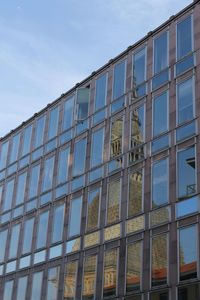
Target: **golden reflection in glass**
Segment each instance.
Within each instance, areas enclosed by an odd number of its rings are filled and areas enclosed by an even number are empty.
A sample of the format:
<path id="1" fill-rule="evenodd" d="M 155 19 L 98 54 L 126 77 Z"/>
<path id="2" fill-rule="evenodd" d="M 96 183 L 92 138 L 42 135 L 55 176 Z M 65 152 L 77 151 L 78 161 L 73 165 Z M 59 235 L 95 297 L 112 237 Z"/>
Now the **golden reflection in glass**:
<path id="1" fill-rule="evenodd" d="M 86 248 L 97 244 L 99 243 L 99 231 L 85 235 L 84 247 Z"/>
<path id="2" fill-rule="evenodd" d="M 131 233 L 144 229 L 144 217 L 143 215 L 129 220 L 128 219 L 126 225 L 127 227 L 126 232 L 127 234 Z"/>
<path id="3" fill-rule="evenodd" d="M 122 134 L 123 122 L 123 118 L 121 118 L 117 120 L 113 122 L 112 121 L 111 128 L 111 136 L 110 153 L 110 158 L 113 158 L 121 154 L 122 154 Z"/>
<path id="4" fill-rule="evenodd" d="M 98 227 L 98 223 L 99 209 L 100 191 L 100 189 L 95 189 L 97 190 L 90 191 L 88 197 L 88 207 L 87 224 L 87 231 L 94 229 Z"/>
<path id="5" fill-rule="evenodd" d="M 119 220 L 119 213 L 120 197 L 121 193 L 120 186 L 120 180 L 115 180 L 117 181 L 110 182 L 108 188 L 108 200 L 107 217 L 107 223 L 111 223 L 115 221 Z"/>
<path id="6" fill-rule="evenodd" d="M 96 271 L 96 254 L 85 259 L 84 268 L 83 288 L 83 294 L 82 299 L 85 300 L 94 299 L 95 289 Z"/>
<path id="7" fill-rule="evenodd" d="M 170 209 L 168 205 L 167 207 L 166 207 L 159 209 L 156 210 L 151 212 L 150 215 L 150 222 L 151 226 L 154 226 L 165 222 L 169 222 L 170 213 Z"/>
<path id="8" fill-rule="evenodd" d="M 164 284 L 167 284 L 167 234 L 163 234 L 152 238 L 152 286 L 156 286 Z"/>
<path id="9" fill-rule="evenodd" d="M 120 237 L 120 224 L 116 224 L 116 225 L 111 226 L 105 229 L 105 241 L 106 241 Z"/>
<path id="10" fill-rule="evenodd" d="M 74 239 L 70 241 L 66 242 L 66 254 L 69 254 L 80 250 L 80 238 L 75 238 L 77 239 Z"/>
<path id="11" fill-rule="evenodd" d="M 104 288 L 103 295 L 104 297 L 117 295 L 116 294 L 116 290 L 117 276 L 117 265 L 118 249 L 112 249 L 114 250 L 107 251 L 105 252 L 104 263 Z"/>
<path id="12" fill-rule="evenodd" d="M 142 203 L 143 177 L 143 173 L 141 169 L 140 171 L 130 174 L 129 179 L 129 196 L 128 215 L 129 217 L 142 211 Z"/>
<path id="13" fill-rule="evenodd" d="M 142 145 L 138 147 L 129 152 L 129 163 L 134 163 L 140 160 L 144 159 L 144 145 Z"/>
<path id="14" fill-rule="evenodd" d="M 59 277 L 60 267 L 58 266 L 56 267 L 50 268 L 48 272 L 48 279 L 47 292 L 47 296 L 46 300 L 53 300 L 57 299 L 58 288 L 59 282 Z"/>
<path id="15" fill-rule="evenodd" d="M 126 291 L 128 292 L 141 289 L 140 288 L 140 284 L 141 268 L 141 241 L 128 245 L 127 248 L 127 261 L 126 280 Z"/>
<path id="16" fill-rule="evenodd" d="M 131 112 L 131 149 L 134 148 L 138 147 L 140 144 L 144 143 L 144 105 L 142 105 Z"/>
<path id="17" fill-rule="evenodd" d="M 75 299 L 76 282 L 77 263 L 76 261 L 75 261 L 66 264 L 66 269 L 64 283 L 65 283 L 64 290 L 64 300 L 70 300 Z"/>

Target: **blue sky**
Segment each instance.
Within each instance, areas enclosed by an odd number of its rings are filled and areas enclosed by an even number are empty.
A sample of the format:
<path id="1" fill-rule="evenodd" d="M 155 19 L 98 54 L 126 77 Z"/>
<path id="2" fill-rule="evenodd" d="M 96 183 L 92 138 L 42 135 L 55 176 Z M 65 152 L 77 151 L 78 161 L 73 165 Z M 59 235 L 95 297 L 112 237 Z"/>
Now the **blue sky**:
<path id="1" fill-rule="evenodd" d="M 39 1 L 15 0 L 5 1 L 1 0 L 0 5 L 0 120 L 0 138 L 48 104 L 103 65 L 142 37 L 165 21 L 171 16 L 192 2 L 187 0 L 111 0 L 45 0 Z"/>

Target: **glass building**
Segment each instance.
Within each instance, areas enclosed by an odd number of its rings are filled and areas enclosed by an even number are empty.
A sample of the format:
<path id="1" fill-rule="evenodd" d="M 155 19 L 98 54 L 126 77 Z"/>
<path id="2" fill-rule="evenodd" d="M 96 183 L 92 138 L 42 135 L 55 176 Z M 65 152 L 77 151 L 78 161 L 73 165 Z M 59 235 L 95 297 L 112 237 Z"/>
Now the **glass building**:
<path id="1" fill-rule="evenodd" d="M 200 300 L 200 225 L 199 221 L 200 159 L 199 117 L 200 113 L 200 10 L 199 1 L 195 1 L 190 5 L 115 58 L 32 117 L 0 140 L 0 300 L 99 300 L 103 299 L 134 300 Z"/>

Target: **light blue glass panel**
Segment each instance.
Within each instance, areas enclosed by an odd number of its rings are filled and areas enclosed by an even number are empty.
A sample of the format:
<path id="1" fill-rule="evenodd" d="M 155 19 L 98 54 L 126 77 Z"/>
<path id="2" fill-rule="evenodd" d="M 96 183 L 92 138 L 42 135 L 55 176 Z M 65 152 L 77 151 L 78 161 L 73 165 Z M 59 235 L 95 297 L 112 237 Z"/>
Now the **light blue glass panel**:
<path id="1" fill-rule="evenodd" d="M 122 157 L 121 157 L 117 159 L 115 159 L 113 160 L 108 163 L 108 173 L 110 173 L 122 167 Z"/>
<path id="2" fill-rule="evenodd" d="M 39 159 L 38 158 L 42 156 L 43 152 L 43 147 L 40 148 L 36 150 L 32 153 L 32 161 Z"/>
<path id="3" fill-rule="evenodd" d="M 168 199 L 168 160 L 169 159 L 165 158 L 153 164 L 152 171 L 152 207 L 154 207 L 167 203 Z"/>
<path id="4" fill-rule="evenodd" d="M 20 229 L 20 224 L 18 224 L 12 227 L 12 228 L 10 240 L 9 254 L 8 257 L 9 259 L 14 258 L 17 256 L 18 245 Z"/>
<path id="5" fill-rule="evenodd" d="M 38 190 L 39 175 L 40 171 L 40 165 L 37 165 L 33 167 L 32 166 L 31 173 L 29 187 L 29 192 L 28 197 L 29 199 L 33 197 L 37 196 Z"/>
<path id="6" fill-rule="evenodd" d="M 90 97 L 90 88 L 88 87 L 84 88 L 81 88 L 77 89 L 77 96 L 76 100 L 77 110 L 77 118 L 78 120 L 82 120 L 86 118 L 87 118 L 88 114 L 89 101 Z"/>
<path id="7" fill-rule="evenodd" d="M 59 154 L 58 170 L 57 175 L 57 184 L 60 184 L 66 181 L 68 176 L 68 164 L 70 149 L 68 146 L 68 148 L 61 150 Z"/>
<path id="8" fill-rule="evenodd" d="M 14 280 L 10 280 L 12 281 L 7 281 L 5 284 L 3 298 L 3 300 L 10 300 L 12 299 L 12 295 L 13 287 Z"/>
<path id="9" fill-rule="evenodd" d="M 102 177 L 103 171 L 103 167 L 102 167 L 95 169 L 96 170 L 90 172 L 89 175 L 89 182 L 95 181 L 96 180 Z"/>
<path id="10" fill-rule="evenodd" d="M 168 82 L 169 80 L 169 69 L 168 69 L 164 71 L 163 72 L 156 76 L 152 79 L 152 90 L 154 90 L 164 84 Z"/>
<path id="11" fill-rule="evenodd" d="M 17 189 L 16 198 L 15 205 L 17 205 L 23 202 L 24 200 L 25 189 L 26 183 L 27 172 L 25 172 L 23 173 L 18 176 L 18 180 Z"/>
<path id="12" fill-rule="evenodd" d="M 62 244 L 60 245 L 58 245 L 50 248 L 49 257 L 49 259 L 51 259 L 62 255 Z"/>
<path id="13" fill-rule="evenodd" d="M 0 180 L 3 180 L 5 177 L 5 170 L 1 172 L 0 173 Z"/>
<path id="14" fill-rule="evenodd" d="M 111 104 L 111 114 L 113 114 L 118 111 L 125 108 L 125 96 L 122 97 L 116 101 Z"/>
<path id="15" fill-rule="evenodd" d="M 32 239 L 33 234 L 34 218 L 30 218 L 32 219 L 27 220 L 24 225 L 23 243 L 22 248 L 22 254 L 23 254 L 27 253 L 31 251 Z"/>
<path id="16" fill-rule="evenodd" d="M 50 111 L 49 125 L 48 130 L 48 140 L 49 140 L 56 136 L 57 134 L 58 124 L 58 120 L 59 106 L 54 109 Z"/>
<path id="17" fill-rule="evenodd" d="M 137 85 L 145 81 L 145 76 L 146 70 L 145 66 L 146 62 L 146 48 L 142 48 L 142 49 L 135 53 L 134 52 L 133 59 L 133 84 L 132 82 L 133 88 Z"/>
<path id="18" fill-rule="evenodd" d="M 193 108 L 193 101 L 194 97 L 193 86 L 193 79 L 192 77 L 178 85 L 177 87 L 178 107 L 178 124 L 180 124 L 188 120 L 192 119 L 194 115 Z"/>
<path id="19" fill-rule="evenodd" d="M 45 153 L 47 153 L 51 151 L 56 148 L 57 144 L 57 139 L 56 138 L 46 144 L 45 149 Z"/>
<path id="20" fill-rule="evenodd" d="M 51 202 L 52 198 L 52 192 L 49 192 L 45 194 L 40 197 L 40 206 L 44 205 L 50 202 Z"/>
<path id="21" fill-rule="evenodd" d="M 19 163 L 19 167 L 20 169 L 28 165 L 29 164 L 30 156 L 30 155 L 27 156 L 21 159 Z"/>
<path id="22" fill-rule="evenodd" d="M 186 57 L 186 58 L 176 64 L 176 76 L 177 76 L 182 73 L 191 68 L 194 66 L 194 56 L 193 54 Z"/>
<path id="23" fill-rule="evenodd" d="M 189 214 L 193 213 L 198 212 L 199 208 L 198 210 L 198 197 L 196 196 L 194 197 L 193 197 L 189 199 L 182 201 L 178 203 L 177 204 L 177 217 L 182 217 Z"/>
<path id="24" fill-rule="evenodd" d="M 58 242 L 58 241 L 62 240 L 63 229 L 64 219 L 64 210 L 65 208 L 64 203 L 63 205 L 57 206 L 54 210 L 53 224 L 52 235 L 52 243 Z"/>
<path id="25" fill-rule="evenodd" d="M 155 74 L 161 71 L 168 66 L 168 32 L 166 32 L 164 33 L 154 40 L 154 74 Z"/>
<path id="26" fill-rule="evenodd" d="M 8 212 L 8 213 L 2 215 L 1 218 L 1 224 L 5 223 L 9 221 L 10 221 L 11 213 L 12 212 Z"/>
<path id="27" fill-rule="evenodd" d="M 45 116 L 41 117 L 41 118 L 37 120 L 36 127 L 35 139 L 34 148 L 36 148 L 42 145 L 43 144 L 44 130 L 45 121 L 46 117 Z"/>
<path id="28" fill-rule="evenodd" d="M 86 138 L 83 139 L 75 143 L 74 148 L 74 155 L 73 172 L 73 176 L 75 176 L 79 175 L 83 173 L 85 169 L 85 165 L 86 147 Z"/>
<path id="29" fill-rule="evenodd" d="M 0 187 L 0 205 L 2 201 L 2 196 L 3 186 L 2 184 Z"/>
<path id="30" fill-rule="evenodd" d="M 12 165 L 7 169 L 7 176 L 8 176 L 12 174 L 17 171 L 17 163 L 16 163 Z"/>
<path id="31" fill-rule="evenodd" d="M 16 300 L 26 300 L 26 293 L 28 278 L 28 276 L 23 276 L 25 277 L 20 277 L 18 281 L 17 294 Z"/>
<path id="32" fill-rule="evenodd" d="M 69 254 L 76 251 L 80 250 L 80 238 L 75 238 L 77 239 L 74 239 L 70 241 L 66 242 L 66 254 Z"/>
<path id="33" fill-rule="evenodd" d="M 104 139 L 104 128 L 99 129 L 101 130 L 95 131 L 92 135 L 92 143 L 91 164 L 91 168 L 92 168 L 102 163 L 103 161 L 103 157 Z"/>
<path id="34" fill-rule="evenodd" d="M 66 184 L 65 184 L 61 186 L 57 188 L 56 187 L 55 193 L 55 197 L 56 199 L 67 194 L 68 189 L 68 185 Z"/>
<path id="35" fill-rule="evenodd" d="M 81 176 L 73 180 L 71 186 L 71 190 L 73 191 L 80 188 L 84 186 L 84 184 L 85 176 Z"/>
<path id="36" fill-rule="evenodd" d="M 24 206 L 23 205 L 13 210 L 13 219 L 15 218 L 19 218 L 18 217 L 23 215 L 23 208 Z"/>
<path id="37" fill-rule="evenodd" d="M 1 145 L 0 158 L 0 170 L 6 167 L 7 155 L 8 151 L 9 141 L 6 142 Z"/>
<path id="38" fill-rule="evenodd" d="M 95 125 L 106 118 L 106 108 L 102 110 L 93 115 L 93 127 Z"/>
<path id="39" fill-rule="evenodd" d="M 74 101 L 74 97 L 71 97 L 71 98 L 65 101 L 64 106 L 64 111 L 62 127 L 62 131 L 63 131 L 72 126 L 73 114 Z"/>
<path id="40" fill-rule="evenodd" d="M 95 97 L 95 111 L 99 109 L 105 105 L 106 97 L 106 93 L 107 77 L 107 73 L 106 73 L 100 77 L 96 80 L 96 84 Z"/>
<path id="41" fill-rule="evenodd" d="M 59 285 L 59 278 L 60 268 L 58 265 L 57 267 L 51 268 L 49 269 L 48 274 L 47 292 L 47 296 L 46 300 L 57 300 L 57 297 Z"/>
<path id="42" fill-rule="evenodd" d="M 32 211 L 32 210 L 37 208 L 37 199 L 34 199 L 34 200 L 27 202 L 26 207 L 26 212 L 28 212 Z"/>
<path id="43" fill-rule="evenodd" d="M 187 138 L 195 134 L 196 132 L 196 125 L 195 121 L 194 121 L 190 123 L 177 129 L 176 132 L 176 140 L 177 142 Z"/>
<path id="44" fill-rule="evenodd" d="M 44 261 L 45 261 L 46 257 L 46 250 L 41 250 L 43 251 L 40 251 L 34 254 L 34 264 L 40 263 Z"/>
<path id="45" fill-rule="evenodd" d="M 177 25 L 177 58 L 178 60 L 186 55 L 192 51 L 192 17 L 191 15 L 179 23 Z"/>
<path id="46" fill-rule="evenodd" d="M 16 260 L 8 263 L 7 262 L 6 269 L 6 273 L 14 272 L 16 269 Z"/>
<path id="47" fill-rule="evenodd" d="M 36 249 L 41 248 L 45 246 L 46 246 L 47 232 L 48 226 L 48 222 L 49 212 L 47 211 L 43 213 L 39 216 L 38 227 L 37 238 Z"/>
<path id="48" fill-rule="evenodd" d="M 45 160 L 44 172 L 43 177 L 43 185 L 42 190 L 43 192 L 47 190 L 52 188 L 53 175 L 54 163 L 54 156 L 53 156 L 50 158 Z"/>
<path id="49" fill-rule="evenodd" d="M 140 85 L 140 86 L 136 88 L 137 97 L 138 99 L 144 96 L 145 94 L 146 96 L 146 83 L 142 85 Z"/>
<path id="50" fill-rule="evenodd" d="M 70 214 L 69 225 L 69 232 L 68 237 L 72 237 L 72 236 L 80 234 L 81 215 L 82 200 L 82 199 L 83 198 L 79 197 L 71 200 Z"/>
<path id="51" fill-rule="evenodd" d="M 21 156 L 23 156 L 30 152 L 31 137 L 32 133 L 32 125 L 28 126 L 27 128 L 25 128 L 24 132 L 23 143 Z"/>
<path id="52" fill-rule="evenodd" d="M 155 136 L 167 131 L 168 127 L 168 93 L 167 91 L 158 96 L 153 99 L 153 136 Z"/>
<path id="53" fill-rule="evenodd" d="M 18 157 L 19 146 L 20 138 L 20 133 L 18 133 L 18 134 L 14 136 L 12 142 L 12 146 L 11 151 L 10 158 L 9 162 L 10 164 L 16 161 Z"/>
<path id="54" fill-rule="evenodd" d="M 29 299 L 34 300 L 41 300 L 42 280 L 43 282 L 43 271 L 39 272 L 33 274 L 32 285 L 31 298 Z"/>
<path id="55" fill-rule="evenodd" d="M 25 268 L 30 266 L 31 256 L 32 255 L 27 255 L 29 256 L 26 256 L 20 259 L 19 268 L 22 269 L 20 268 Z"/>
<path id="56" fill-rule="evenodd" d="M 1 231 L 0 234 L 0 242 L 1 240 L 0 245 L 0 263 L 4 262 L 4 258 L 5 254 L 6 244 L 8 232 L 8 229 Z"/>
<path id="57" fill-rule="evenodd" d="M 4 275 L 3 274 L 3 271 L 4 265 L 0 265 L 0 276 Z"/>
<path id="58" fill-rule="evenodd" d="M 4 196 L 4 204 L 3 209 L 4 211 L 9 209 L 11 208 L 13 193 L 14 183 L 14 179 L 12 180 L 7 182 L 6 187 L 5 193 Z"/>
<path id="59" fill-rule="evenodd" d="M 70 131 L 64 132 L 64 133 L 60 135 L 60 143 L 61 145 L 68 141 L 72 138 L 72 130 L 68 130 Z"/>
<path id="60" fill-rule="evenodd" d="M 80 134 L 81 133 L 87 129 L 88 127 L 88 119 L 85 120 L 81 122 L 77 125 L 76 126 L 76 135 Z"/>
<path id="61" fill-rule="evenodd" d="M 114 76 L 113 93 L 113 100 L 119 97 L 124 94 L 125 86 L 125 67 L 126 65 L 125 60 L 119 64 L 114 67 Z"/>
<path id="62" fill-rule="evenodd" d="M 162 137 L 157 139 L 153 141 L 151 145 L 151 149 L 152 153 L 154 153 L 158 151 L 160 151 L 168 147 L 169 145 L 169 134 L 167 134 L 163 136 Z"/>

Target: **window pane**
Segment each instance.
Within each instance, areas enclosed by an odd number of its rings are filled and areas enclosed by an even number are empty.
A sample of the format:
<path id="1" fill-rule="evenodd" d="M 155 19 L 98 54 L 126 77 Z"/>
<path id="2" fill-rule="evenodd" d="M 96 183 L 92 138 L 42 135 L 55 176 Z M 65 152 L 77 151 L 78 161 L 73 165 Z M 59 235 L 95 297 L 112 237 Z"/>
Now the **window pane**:
<path id="1" fill-rule="evenodd" d="M 18 134 L 13 137 L 12 144 L 11 152 L 10 156 L 10 160 L 9 162 L 10 164 L 16 161 L 18 157 L 19 144 L 20 140 L 20 133 Z"/>
<path id="2" fill-rule="evenodd" d="M 52 243 L 57 242 L 61 240 L 62 240 L 63 227 L 64 219 L 64 208 L 65 208 L 64 204 L 55 208 L 54 213 L 53 225 L 52 236 Z"/>
<path id="3" fill-rule="evenodd" d="M 23 239 L 22 254 L 23 254 L 27 253 L 31 251 L 32 239 L 33 234 L 34 218 L 27 220 L 24 225 L 24 234 Z"/>
<path id="4" fill-rule="evenodd" d="M 170 209 L 168 205 L 167 207 L 165 207 L 158 209 L 155 210 L 150 213 L 150 224 L 151 226 L 155 226 L 163 223 L 169 222 L 170 218 Z"/>
<path id="5" fill-rule="evenodd" d="M 29 187 L 29 193 L 28 197 L 29 199 L 33 197 L 37 196 L 38 190 L 39 175 L 40 169 L 40 165 L 36 165 L 38 166 L 34 166 L 31 170 L 31 173 Z"/>
<path id="6" fill-rule="evenodd" d="M 73 172 L 73 176 L 75 176 L 79 175 L 83 173 L 85 168 L 85 164 L 86 148 L 86 138 L 83 139 L 75 143 L 74 148 L 74 155 Z"/>
<path id="7" fill-rule="evenodd" d="M 88 206 L 87 223 L 87 231 L 94 229 L 98 227 L 98 221 L 99 211 L 100 193 L 100 189 L 95 189 L 97 190 L 90 191 L 88 195 Z"/>
<path id="8" fill-rule="evenodd" d="M 186 215 L 189 214 L 196 212 L 198 212 L 198 197 L 196 196 L 191 198 L 190 198 L 186 200 L 182 201 L 178 203 L 177 204 L 176 209 L 177 213 L 177 217 L 181 217 Z"/>
<path id="9" fill-rule="evenodd" d="M 23 172 L 25 173 L 19 175 L 18 177 L 17 190 L 16 196 L 15 205 L 17 205 L 24 202 L 25 188 L 26 182 L 27 172 Z"/>
<path id="10" fill-rule="evenodd" d="M 37 120 L 36 127 L 35 139 L 34 148 L 36 148 L 42 145 L 43 144 L 44 130 L 45 121 L 46 117 L 45 116 L 41 117 L 41 118 Z"/>
<path id="11" fill-rule="evenodd" d="M 110 157 L 113 158 L 121 154 L 122 154 L 122 134 L 123 122 L 123 118 L 117 120 L 113 122 L 112 121 L 111 128 L 111 136 L 110 153 Z"/>
<path id="12" fill-rule="evenodd" d="M 28 276 L 23 277 L 19 278 L 18 283 L 17 291 L 17 295 L 16 300 L 26 300 L 26 292 L 27 284 Z"/>
<path id="13" fill-rule="evenodd" d="M 116 294 L 116 290 L 117 276 L 117 265 L 118 249 L 113 249 L 115 250 L 107 251 L 105 252 L 104 263 L 104 286 L 103 295 L 104 297 L 117 295 Z"/>
<path id="14" fill-rule="evenodd" d="M 6 167 L 6 163 L 7 159 L 8 147 L 9 143 L 8 141 L 6 142 L 3 144 L 2 143 L 0 154 L 0 170 Z"/>
<path id="15" fill-rule="evenodd" d="M 154 74 L 158 73 L 159 72 L 168 66 L 168 32 L 166 32 L 154 40 Z"/>
<path id="16" fill-rule="evenodd" d="M 119 180 L 109 183 L 108 188 L 108 197 L 107 216 L 107 223 L 111 223 L 115 221 L 119 220 L 119 209 L 120 205 L 121 191 L 120 189 L 121 185 L 120 180 Z"/>
<path id="17" fill-rule="evenodd" d="M 48 140 L 52 139 L 53 137 L 57 135 L 58 122 L 59 106 L 54 109 L 50 111 L 49 123 L 48 134 Z"/>
<path id="18" fill-rule="evenodd" d="M 144 105 L 141 106 L 131 112 L 131 149 L 138 146 L 143 143 L 145 138 L 144 135 L 144 128 L 145 124 L 144 115 Z"/>
<path id="19" fill-rule="evenodd" d="M 101 129 L 97 131 L 92 134 L 92 149 L 91 166 L 92 168 L 102 163 L 103 159 L 103 155 L 104 139 L 104 128 L 101 128 Z"/>
<path id="20" fill-rule="evenodd" d="M 77 89 L 77 98 L 76 102 L 77 106 L 77 118 L 78 120 L 82 120 L 86 118 L 87 118 L 88 114 L 89 103 L 90 93 L 90 88 L 86 87 L 87 88 L 81 88 Z"/>
<path id="21" fill-rule="evenodd" d="M 59 285 L 59 279 L 60 267 L 58 266 L 50 269 L 49 269 L 48 273 L 47 290 L 47 296 L 46 300 L 57 300 L 58 289 Z"/>
<path id="22" fill-rule="evenodd" d="M 127 256 L 126 283 L 126 292 L 137 290 L 140 290 L 140 286 L 141 270 L 141 241 L 135 243 L 127 246 Z"/>
<path id="23" fill-rule="evenodd" d="M 180 229 L 179 234 L 179 264 L 180 280 L 184 280 L 197 277 L 197 237 L 196 226 L 192 226 L 182 229 Z"/>
<path id="24" fill-rule="evenodd" d="M 68 172 L 68 162 L 70 150 L 70 148 L 67 148 L 60 151 L 59 158 L 58 167 L 57 184 L 59 184 L 65 182 L 67 180 Z"/>
<path id="25" fill-rule="evenodd" d="M 20 224 L 16 224 L 18 225 L 13 226 L 11 232 L 10 242 L 9 253 L 8 257 L 9 259 L 14 258 L 17 256 L 18 246 L 19 237 L 20 229 Z"/>
<path id="26" fill-rule="evenodd" d="M 153 164 L 152 169 L 152 207 L 154 207 L 167 203 L 168 199 L 168 159 L 166 158 L 167 159 L 163 159 Z"/>
<path id="27" fill-rule="evenodd" d="M 177 59 L 179 59 L 186 55 L 192 51 L 192 21 L 192 17 L 191 15 L 179 23 L 177 25 Z"/>
<path id="28" fill-rule="evenodd" d="M 162 285 L 167 283 L 167 250 L 168 252 L 167 245 L 167 234 L 163 234 L 156 237 L 152 238 L 152 286 Z"/>
<path id="29" fill-rule="evenodd" d="M 65 100 L 64 107 L 64 112 L 63 116 L 62 131 L 63 131 L 72 126 L 73 114 L 74 98 L 75 97 L 71 97 L 71 98 L 66 101 Z"/>
<path id="30" fill-rule="evenodd" d="M 194 115 L 193 108 L 193 101 L 194 97 L 193 90 L 193 78 L 189 78 L 189 79 L 181 83 L 177 86 L 178 100 L 178 124 L 180 124 L 188 120 L 192 119 Z"/>
<path id="31" fill-rule="evenodd" d="M 133 88 L 144 81 L 145 81 L 145 73 L 146 53 L 146 48 L 144 48 L 134 54 L 133 57 Z"/>
<path id="32" fill-rule="evenodd" d="M 83 285 L 83 290 L 82 294 L 83 294 L 82 298 L 83 300 L 87 300 L 94 299 L 95 290 L 96 272 L 96 255 L 94 256 L 92 256 L 85 259 L 84 266 Z"/>
<path id="33" fill-rule="evenodd" d="M 5 230 L 0 232 L 0 242 L 1 240 L 0 245 L 0 262 L 3 262 L 4 260 L 6 245 L 8 231 L 7 229 Z"/>
<path id="34" fill-rule="evenodd" d="M 143 207 L 143 192 L 142 194 L 143 186 L 143 171 L 141 170 L 130 175 L 129 178 L 129 199 L 128 212 L 128 216 L 132 216 L 133 215 L 142 212 Z"/>
<path id="35" fill-rule="evenodd" d="M 13 283 L 14 281 L 12 280 L 10 281 L 9 281 L 5 283 L 4 292 L 3 300 L 10 300 L 12 299 Z"/>
<path id="36" fill-rule="evenodd" d="M 153 99 L 153 136 L 159 135 L 160 134 L 164 132 L 168 129 L 168 92 L 164 92 L 164 93 Z"/>
<path id="37" fill-rule="evenodd" d="M 168 291 L 158 291 L 160 292 L 155 292 L 150 294 L 150 300 L 169 300 L 169 295 Z"/>
<path id="38" fill-rule="evenodd" d="M 37 238 L 37 242 L 36 249 L 47 246 L 46 245 L 46 240 L 47 236 L 48 222 L 49 213 L 48 211 L 44 213 L 43 213 L 39 216 L 38 227 Z"/>
<path id="39" fill-rule="evenodd" d="M 33 274 L 32 285 L 31 300 L 40 300 L 41 298 L 42 281 L 43 279 L 43 272 L 41 271 L 42 272 L 38 272 Z"/>
<path id="40" fill-rule="evenodd" d="M 194 285 L 189 285 L 178 288 L 178 300 L 195 300 L 199 299 L 199 290 L 200 292 L 199 285 L 197 284 L 192 284 Z"/>
<path id="41" fill-rule="evenodd" d="M 70 216 L 69 227 L 69 237 L 73 236 L 74 235 L 80 234 L 80 229 L 81 217 L 81 213 L 82 199 L 83 198 L 79 197 L 71 200 Z"/>
<path id="42" fill-rule="evenodd" d="M 123 94 L 124 94 L 125 84 L 125 64 L 126 66 L 125 60 L 119 64 L 114 67 L 114 76 L 113 93 L 113 100 L 119 97 Z"/>
<path id="43" fill-rule="evenodd" d="M 95 99 L 95 111 L 99 109 L 105 105 L 106 97 L 106 91 L 107 77 L 107 73 L 106 73 L 100 77 L 96 80 L 96 84 Z"/>
<path id="44" fill-rule="evenodd" d="M 14 183 L 14 179 L 12 180 L 8 182 L 7 181 L 6 188 L 4 196 L 4 204 L 3 209 L 4 211 L 9 209 L 11 208 L 13 193 Z"/>
<path id="45" fill-rule="evenodd" d="M 195 162 L 195 149 L 196 148 L 192 147 L 191 148 L 178 152 L 178 197 L 180 198 L 186 196 L 187 196 L 196 192 L 196 174 L 195 167 L 196 169 Z"/>
<path id="46" fill-rule="evenodd" d="M 28 126 L 30 127 L 25 128 L 24 132 L 23 143 L 21 156 L 23 156 L 28 153 L 30 152 L 31 137 L 32 133 L 32 125 Z"/>
<path id="47" fill-rule="evenodd" d="M 76 276 L 77 266 L 77 262 L 72 262 L 67 264 L 66 265 L 65 277 L 64 282 L 64 300 L 73 300 L 75 299 L 76 287 Z"/>
<path id="48" fill-rule="evenodd" d="M 3 185 L 1 185 L 0 188 L 0 205 L 2 201 L 2 195 L 3 189 Z"/>
<path id="49" fill-rule="evenodd" d="M 43 192 L 52 188 L 53 175 L 54 163 L 54 156 L 50 158 L 45 160 L 44 172 L 43 177 L 43 186 L 42 190 Z"/>

